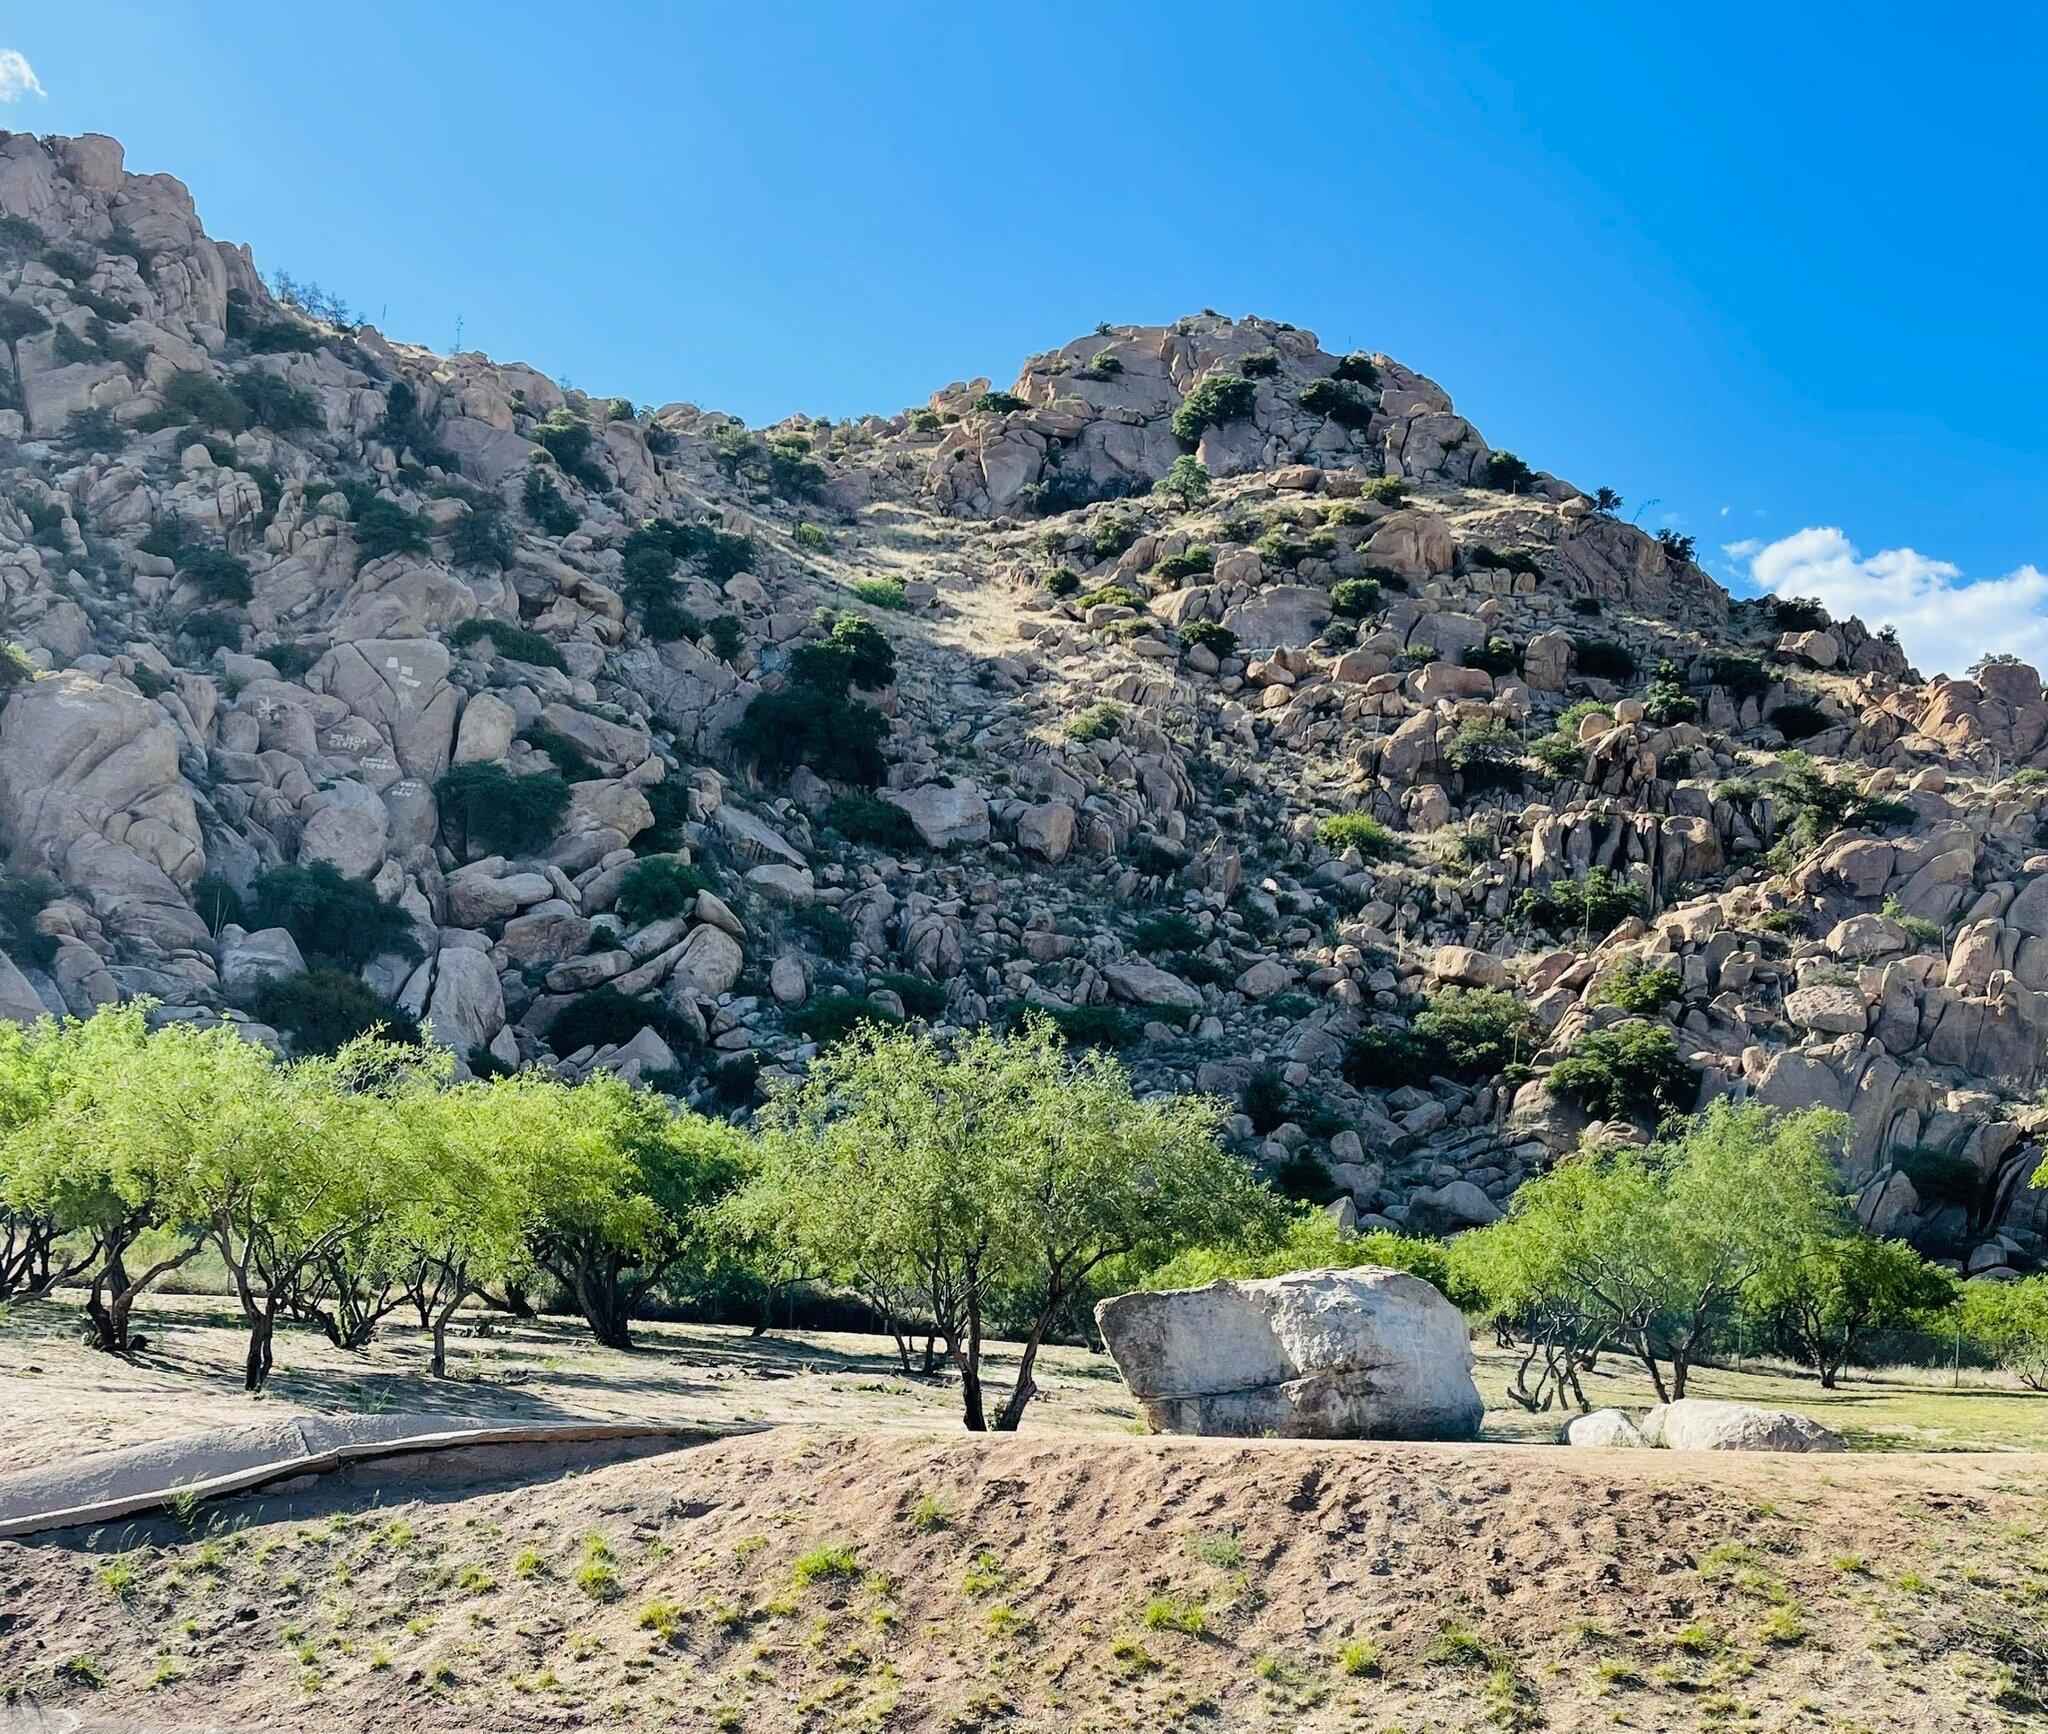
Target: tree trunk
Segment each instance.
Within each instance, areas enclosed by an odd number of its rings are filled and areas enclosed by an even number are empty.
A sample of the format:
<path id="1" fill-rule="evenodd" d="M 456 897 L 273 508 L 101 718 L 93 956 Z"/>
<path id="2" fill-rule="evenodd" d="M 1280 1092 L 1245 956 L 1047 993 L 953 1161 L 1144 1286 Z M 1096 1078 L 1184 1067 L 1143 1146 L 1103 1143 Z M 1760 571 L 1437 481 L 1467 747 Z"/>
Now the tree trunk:
<path id="1" fill-rule="evenodd" d="M 1024 1346 L 1016 1379 L 1010 1395 L 998 1413 L 993 1430 L 1000 1432 L 1013 1432 L 1018 1430 L 1024 1410 L 1036 1392 L 1034 1377 L 1035 1364 L 1048 1320 L 1042 1317 L 1034 1327 Z"/>
<path id="2" fill-rule="evenodd" d="M 260 1391 L 272 1368 L 272 1343 L 274 1332 L 274 1318 L 267 1313 L 251 1317 L 249 1342 L 245 1367 L 245 1390 L 252 1393 Z"/>
<path id="3" fill-rule="evenodd" d="M 94 1347 L 104 1352 L 125 1353 L 129 1346 L 129 1320 L 133 1303 L 133 1294 L 120 1245 L 109 1247 L 105 1261 L 93 1281 L 87 1296 L 87 1313 L 94 1332 Z"/>
<path id="4" fill-rule="evenodd" d="M 602 1278 L 579 1273 L 574 1289 L 580 1310 L 596 1341 L 601 1345 L 630 1352 L 635 1346 L 631 1337 L 628 1306 L 617 1285 Z"/>
<path id="5" fill-rule="evenodd" d="M 980 1368 L 981 1332 L 979 1302 L 970 1301 L 967 1341 L 963 1349 L 957 1342 L 954 1346 L 954 1358 L 961 1372 L 964 1423 L 968 1431 L 985 1432 L 987 1428 Z"/>
<path id="6" fill-rule="evenodd" d="M 1658 1402 L 1663 1403 L 1673 1400 L 1667 1389 L 1661 1366 L 1651 1346 L 1646 1339 L 1639 1348 L 1639 1356 L 1648 1371 Z"/>
<path id="7" fill-rule="evenodd" d="M 446 1336 L 448 1325 L 469 1290 L 465 1263 L 445 1269 L 450 1290 L 447 1299 L 434 1313 L 432 1324 L 432 1350 L 429 1369 L 431 1377 L 446 1378 Z"/>

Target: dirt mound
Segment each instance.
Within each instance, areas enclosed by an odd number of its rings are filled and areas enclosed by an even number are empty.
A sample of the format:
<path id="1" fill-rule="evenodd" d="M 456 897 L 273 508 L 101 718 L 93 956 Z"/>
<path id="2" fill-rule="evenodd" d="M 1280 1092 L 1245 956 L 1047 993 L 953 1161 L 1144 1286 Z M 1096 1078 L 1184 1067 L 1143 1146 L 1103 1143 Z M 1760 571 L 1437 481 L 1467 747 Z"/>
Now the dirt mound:
<path id="1" fill-rule="evenodd" d="M 2044 1459 L 2013 1455 L 1776 1461 L 1525 1448 L 823 1433 L 791 1428 L 553 1482 L 421 1494 L 351 1477 L 216 1513 L 196 1534 L 161 1523 L 36 1545 L 0 1544 L 0 1664 L 9 1693 L 99 1717 L 145 1707 L 149 1720 L 267 1728 L 659 1726 L 742 1728 L 1357 1728 L 1814 1726 L 1975 1730 L 2021 1725 L 2048 1691 L 2048 1639 L 2039 1614 Z"/>

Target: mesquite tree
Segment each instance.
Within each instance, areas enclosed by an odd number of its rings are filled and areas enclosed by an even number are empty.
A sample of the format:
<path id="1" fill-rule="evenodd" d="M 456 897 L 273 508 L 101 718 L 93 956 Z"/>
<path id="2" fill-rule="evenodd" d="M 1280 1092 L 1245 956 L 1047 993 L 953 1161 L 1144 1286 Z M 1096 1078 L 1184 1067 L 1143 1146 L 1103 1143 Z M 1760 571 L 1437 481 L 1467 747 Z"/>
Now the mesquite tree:
<path id="1" fill-rule="evenodd" d="M 913 1293 L 961 1379 L 964 1422 L 970 1430 L 1015 1430 L 1034 1392 L 1035 1362 L 1048 1333 L 1102 1267 L 1113 1261 L 1157 1262 L 1188 1246 L 1229 1240 L 1269 1208 L 1264 1188 L 1218 1141 L 1222 1105 L 1199 1097 L 1138 1098 L 1119 1064 L 1099 1052 L 1074 1061 L 1049 1021 L 1035 1020 L 1013 1037 L 984 1031 L 945 1045 L 931 1035 L 866 1027 L 819 1058 L 805 1081 L 776 1095 L 764 1113 L 759 1172 L 728 1212 L 752 1236 L 801 1246 L 810 1265 L 875 1298 Z M 1024 1329 L 1018 1376 L 991 1409 L 983 1371 L 983 1344 L 997 1317 L 1014 1318 Z"/>
<path id="2" fill-rule="evenodd" d="M 1642 1361 L 1662 1402 L 1684 1398 L 1691 1369 L 1712 1336 L 1758 1287 L 1785 1269 L 1809 1245 L 1847 1231 L 1851 1223 L 1833 1160 L 1847 1126 L 1843 1115 L 1820 1108 L 1782 1114 L 1759 1104 L 1721 1101 L 1672 1137 L 1643 1150 L 1628 1147 L 1584 1149 L 1517 1192 L 1504 1219 L 1455 1242 L 1454 1265 L 1510 1315 L 1538 1317 L 1582 1343 L 1614 1342 Z"/>
<path id="3" fill-rule="evenodd" d="M 648 1293 L 706 1252 L 707 1212 L 737 1185 L 747 1169 L 746 1139 L 726 1123 L 689 1113 L 673 1114 L 659 1097 L 634 1089 L 610 1074 L 598 1073 L 573 1088 L 540 1085 L 528 1110 L 542 1121 L 526 1183 L 537 1205 L 530 1241 L 533 1259 L 565 1289 L 599 1342 L 618 1349 L 632 1348 L 631 1322 Z"/>

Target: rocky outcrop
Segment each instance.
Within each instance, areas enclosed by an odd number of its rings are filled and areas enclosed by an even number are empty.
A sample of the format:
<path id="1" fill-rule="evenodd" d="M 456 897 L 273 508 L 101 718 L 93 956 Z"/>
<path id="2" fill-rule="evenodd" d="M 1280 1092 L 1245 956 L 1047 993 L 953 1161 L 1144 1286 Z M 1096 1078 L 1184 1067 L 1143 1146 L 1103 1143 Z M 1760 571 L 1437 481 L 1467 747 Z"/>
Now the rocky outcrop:
<path id="1" fill-rule="evenodd" d="M 0 296 L 27 335 L 0 349 L 0 632 L 21 650 L 0 667 L 0 852 L 8 878 L 0 1007 L 11 1017 L 149 993 L 177 1016 L 241 1015 L 260 982 L 310 960 L 237 903 L 276 869 L 337 873 L 403 913 L 421 954 L 370 963 L 363 978 L 469 1061 L 618 1070 L 722 1113 L 809 1064 L 811 1007 L 826 994 L 963 1030 L 1034 1007 L 1117 1049 L 1144 1088 L 1220 1094 L 1234 1146 L 1353 1225 L 1453 1235 L 1485 1222 L 1595 1124 L 1547 1081 L 1576 1043 L 1635 1018 L 1658 1026 L 1707 1098 L 1840 1106 L 1859 1216 L 1967 1270 L 2023 1271 L 2048 1256 L 2037 1090 L 2048 1064 L 2048 796 L 2015 767 L 2048 769 L 2048 697 L 2034 671 L 1993 659 L 1966 679 L 1920 682 L 1884 635 L 1769 599 L 1734 604 L 1675 538 L 1647 535 L 1600 498 L 1495 452 L 1437 384 L 1392 358 L 1259 318 L 1107 326 L 1026 362 L 1008 390 L 956 383 L 913 412 L 755 430 L 686 403 L 642 413 L 480 354 L 438 355 L 270 292 L 246 250 L 210 240 L 175 180 L 130 173 L 112 140 L 0 137 Z M 1532 1015 L 1507 1074 L 1381 1076 L 1358 1052 L 1448 994 L 1513 992 Z M 568 1057 L 550 1035 L 564 1007 L 595 993 L 645 1023 Z M 844 686 L 845 708 L 815 730 L 786 701 Z M 783 706 L 774 740 L 742 726 L 764 694 Z M 1183 494 L 1151 491 L 1182 457 L 1202 466 Z M 1593 917 L 1572 901 L 1589 884 L 1625 900 Z"/>
<path id="2" fill-rule="evenodd" d="M 1346 1438 L 1469 1438 L 1477 1432 L 1484 1411 L 1471 1377 L 1472 1355 L 1463 1316 L 1428 1283 L 1404 1272 L 1366 1267 L 1118 1296 L 1098 1304 L 1095 1318 L 1106 1345 L 1151 1425 L 1162 1431 L 1251 1436 Z"/>

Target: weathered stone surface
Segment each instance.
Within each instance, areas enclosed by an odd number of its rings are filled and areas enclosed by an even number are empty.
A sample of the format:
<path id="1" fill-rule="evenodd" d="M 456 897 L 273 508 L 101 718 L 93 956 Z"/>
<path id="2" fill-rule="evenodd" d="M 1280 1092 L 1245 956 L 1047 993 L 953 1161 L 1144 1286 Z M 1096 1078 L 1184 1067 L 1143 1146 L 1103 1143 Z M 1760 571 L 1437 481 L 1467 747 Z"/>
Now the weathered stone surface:
<path id="1" fill-rule="evenodd" d="M 949 786 L 927 784 L 908 791 L 885 791 L 882 797 L 905 812 L 927 846 L 936 849 L 987 842 L 989 831 L 988 803 L 973 782 L 959 781 Z"/>
<path id="2" fill-rule="evenodd" d="M 1192 984 L 1157 965 L 1141 959 L 1127 958 L 1113 961 L 1104 966 L 1103 975 L 1117 997 L 1136 1005 L 1164 1005 L 1187 1010 L 1199 1009 L 1202 1003 L 1200 990 Z"/>
<path id="3" fill-rule="evenodd" d="M 1643 1448 L 1649 1443 L 1638 1428 L 1621 1410 L 1601 1409 L 1574 1417 L 1565 1424 L 1561 1433 L 1562 1443 L 1572 1446 L 1616 1448 Z"/>
<path id="4" fill-rule="evenodd" d="M 382 796 L 362 782 L 347 778 L 320 792 L 308 804 L 306 821 L 300 837 L 299 856 L 301 864 L 326 863 L 346 878 L 365 878 L 375 873 L 385 859 L 389 837 L 389 816 Z"/>
<path id="5" fill-rule="evenodd" d="M 219 942 L 219 972 L 222 988 L 231 992 L 244 992 L 264 979 L 285 978 L 305 973 L 306 966 L 299 947 L 286 928 L 276 927 L 249 932 L 232 925 L 223 929 Z"/>
<path id="6" fill-rule="evenodd" d="M 1061 801 L 1033 805 L 1020 814 L 1017 821 L 1017 838 L 1019 847 L 1031 856 L 1048 864 L 1056 864 L 1065 859 L 1073 844 L 1076 825 L 1075 810 Z"/>
<path id="7" fill-rule="evenodd" d="M 1404 1272 L 1363 1267 L 1114 1297 L 1096 1306 L 1096 1321 L 1111 1354 L 1151 1423 L 1162 1431 L 1279 1437 L 1469 1438 L 1477 1432 L 1484 1408 L 1471 1376 L 1473 1361 L 1464 1317 L 1428 1283 Z"/>
<path id="8" fill-rule="evenodd" d="M 709 1000 L 728 992 L 737 981 L 744 966 L 744 954 L 738 941 L 720 927 L 707 924 L 693 928 L 684 942 L 676 963 L 676 976 L 679 981 L 688 978 L 698 999 Z"/>
<path id="9" fill-rule="evenodd" d="M 0 953 L 0 1019 L 23 1024 L 31 1024 L 50 1014 L 33 987 L 6 953 Z"/>
<path id="10" fill-rule="evenodd" d="M 1726 1450 L 1792 1452 L 1838 1452 L 1847 1448 L 1838 1434 L 1795 1412 L 1715 1400 L 1688 1398 L 1654 1407 L 1641 1423 L 1641 1433 L 1649 1444 L 1677 1450 Z"/>
<path id="11" fill-rule="evenodd" d="M 487 1045 L 505 1023 L 505 1007 L 500 982 L 486 952 L 467 946 L 446 945 L 419 965 L 400 994 L 399 1004 L 426 1025 L 432 1040 L 464 1057 Z"/>

